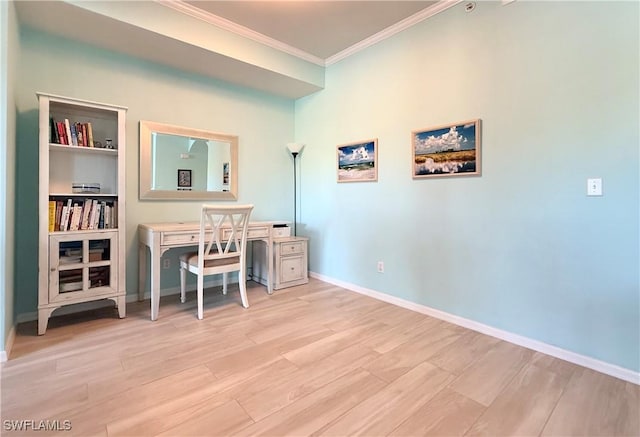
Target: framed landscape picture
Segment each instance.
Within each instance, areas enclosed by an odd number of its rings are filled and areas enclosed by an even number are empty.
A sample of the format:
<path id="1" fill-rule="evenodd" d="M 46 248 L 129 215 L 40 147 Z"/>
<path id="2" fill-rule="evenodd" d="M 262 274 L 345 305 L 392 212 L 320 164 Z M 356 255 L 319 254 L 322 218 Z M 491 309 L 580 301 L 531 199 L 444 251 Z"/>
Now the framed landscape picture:
<path id="1" fill-rule="evenodd" d="M 466 121 L 412 132 L 412 170 L 414 179 L 449 176 L 463 176 L 480 175 L 481 165 L 481 148 L 480 119 Z"/>
<path id="2" fill-rule="evenodd" d="M 371 139 L 358 142 L 350 143 L 337 146 L 337 182 L 352 182 L 377 181 L 377 139 Z"/>

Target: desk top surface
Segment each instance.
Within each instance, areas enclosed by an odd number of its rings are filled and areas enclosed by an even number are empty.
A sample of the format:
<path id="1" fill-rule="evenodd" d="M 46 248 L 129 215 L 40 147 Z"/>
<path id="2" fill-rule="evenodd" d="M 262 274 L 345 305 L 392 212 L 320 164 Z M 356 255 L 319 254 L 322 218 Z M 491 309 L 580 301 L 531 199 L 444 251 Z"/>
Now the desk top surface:
<path id="1" fill-rule="evenodd" d="M 192 221 L 190 222 L 171 222 L 149 223 L 143 223 L 138 225 L 139 231 L 155 232 L 188 231 L 199 230 L 200 225 L 200 221 Z M 249 228 L 258 227 L 272 227 L 278 225 L 289 225 L 291 222 L 283 221 L 249 221 Z"/>

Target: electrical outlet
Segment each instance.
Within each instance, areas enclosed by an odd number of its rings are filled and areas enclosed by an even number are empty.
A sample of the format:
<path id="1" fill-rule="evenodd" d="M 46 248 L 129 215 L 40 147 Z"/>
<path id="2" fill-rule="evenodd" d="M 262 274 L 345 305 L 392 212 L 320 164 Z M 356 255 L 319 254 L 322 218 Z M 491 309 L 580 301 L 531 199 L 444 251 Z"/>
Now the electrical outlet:
<path id="1" fill-rule="evenodd" d="M 163 260 L 163 264 L 162 262 L 163 269 L 169 269 L 171 265 L 170 260 L 170 258 L 166 258 L 164 259 Z"/>
<path id="2" fill-rule="evenodd" d="M 380 273 L 384 273 L 384 262 L 382 261 L 378 261 L 377 264 L 377 272 Z"/>

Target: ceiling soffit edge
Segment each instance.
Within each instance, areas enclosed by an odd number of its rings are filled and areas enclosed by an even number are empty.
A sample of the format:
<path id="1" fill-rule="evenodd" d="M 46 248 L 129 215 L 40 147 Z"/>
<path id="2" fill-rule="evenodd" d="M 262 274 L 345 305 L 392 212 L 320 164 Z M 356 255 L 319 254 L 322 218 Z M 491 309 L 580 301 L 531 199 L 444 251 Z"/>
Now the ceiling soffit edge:
<path id="1" fill-rule="evenodd" d="M 282 42 L 255 31 L 226 19 L 210 13 L 179 0 L 153 0 L 162 5 L 201 20 L 225 30 L 283 52 L 320 66 L 325 66 L 325 61 L 320 58 Z"/>

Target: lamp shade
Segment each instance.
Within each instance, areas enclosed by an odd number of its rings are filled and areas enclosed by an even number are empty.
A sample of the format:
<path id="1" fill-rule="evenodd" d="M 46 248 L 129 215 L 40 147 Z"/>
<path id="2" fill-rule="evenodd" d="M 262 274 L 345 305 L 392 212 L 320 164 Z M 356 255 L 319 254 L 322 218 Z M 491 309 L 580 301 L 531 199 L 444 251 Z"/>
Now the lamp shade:
<path id="1" fill-rule="evenodd" d="M 288 150 L 293 154 L 297 154 L 301 151 L 304 146 L 304 144 L 300 143 L 288 143 L 287 146 Z"/>

